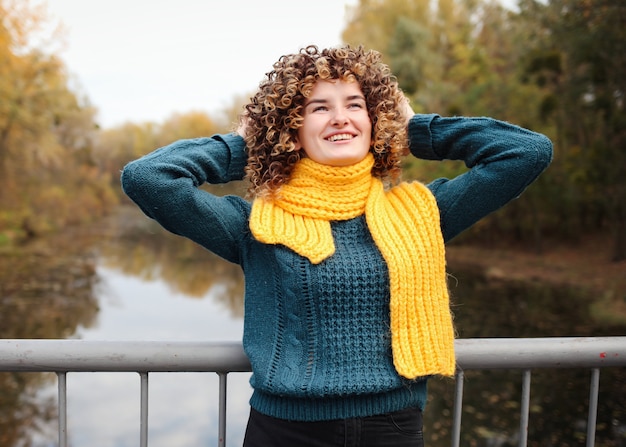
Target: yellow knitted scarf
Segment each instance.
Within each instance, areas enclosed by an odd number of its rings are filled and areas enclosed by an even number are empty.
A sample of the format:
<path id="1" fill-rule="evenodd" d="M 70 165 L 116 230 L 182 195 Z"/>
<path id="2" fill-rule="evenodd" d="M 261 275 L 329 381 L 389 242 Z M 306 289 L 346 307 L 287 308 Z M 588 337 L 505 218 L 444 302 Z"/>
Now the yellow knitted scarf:
<path id="1" fill-rule="evenodd" d="M 454 333 L 450 311 L 445 268 L 445 253 L 438 208 L 434 197 L 428 188 L 419 182 L 403 183 L 386 192 L 381 181 L 371 175 L 374 157 L 370 154 L 361 163 L 346 167 L 334 167 L 319 164 L 306 158 L 298 162 L 288 183 L 282 186 L 278 197 L 272 200 L 256 199 L 253 203 L 249 226 L 256 239 L 266 244 L 283 244 L 316 264 L 331 256 L 335 250 L 330 221 L 347 220 L 365 213 L 368 227 L 388 266 L 390 281 L 390 307 L 392 346 L 394 365 L 399 374 L 410 379 L 437 374 L 452 376 L 455 370 Z"/>

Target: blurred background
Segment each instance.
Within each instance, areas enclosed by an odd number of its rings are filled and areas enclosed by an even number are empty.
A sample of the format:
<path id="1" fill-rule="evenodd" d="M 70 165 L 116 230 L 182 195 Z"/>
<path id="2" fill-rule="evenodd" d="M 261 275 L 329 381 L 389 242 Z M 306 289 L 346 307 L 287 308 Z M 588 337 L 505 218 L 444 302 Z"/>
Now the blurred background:
<path id="1" fill-rule="evenodd" d="M 99 340 L 241 340 L 243 279 L 239 268 L 159 228 L 142 215 L 121 193 L 118 174 L 127 162 L 175 140 L 230 132 L 240 111 L 274 61 L 311 43 L 324 48 L 346 42 L 380 50 L 418 113 L 496 117 L 548 135 L 555 145 L 555 159 L 547 171 L 518 199 L 455 239 L 447 249 L 456 324 L 461 337 L 508 337 L 626 335 L 626 309 L 626 4 L 621 0 L 528 0 L 500 2 L 493 0 L 321 0 L 314 3 L 281 0 L 220 2 L 219 6 L 200 0 L 109 1 L 96 4 L 77 0 L 0 0 L 0 338 L 77 338 Z M 135 446 L 139 435 L 139 378 L 121 373 L 68 375 L 70 445 Z M 216 378 L 199 375 L 160 375 L 151 378 L 150 445 L 211 445 L 217 434 Z M 533 375 L 529 446 L 584 446 L 589 377 L 586 371 L 544 371 Z M 53 375 L 0 373 L 0 446 L 50 446 L 56 443 L 56 382 Z M 516 446 L 521 378 L 512 372 L 475 372 L 465 387 L 462 446 Z M 626 446 L 626 372 L 602 371 L 596 446 Z M 426 437 L 428 446 L 449 446 L 453 382 L 433 380 L 426 415 Z M 236 373 L 229 381 L 229 445 L 240 445 L 247 416 L 248 375 Z M 458 175 L 466 169 L 457 163 L 436 163 L 406 158 L 403 178 L 425 181 Z M 244 183 L 208 188 L 216 194 L 244 194 Z"/>

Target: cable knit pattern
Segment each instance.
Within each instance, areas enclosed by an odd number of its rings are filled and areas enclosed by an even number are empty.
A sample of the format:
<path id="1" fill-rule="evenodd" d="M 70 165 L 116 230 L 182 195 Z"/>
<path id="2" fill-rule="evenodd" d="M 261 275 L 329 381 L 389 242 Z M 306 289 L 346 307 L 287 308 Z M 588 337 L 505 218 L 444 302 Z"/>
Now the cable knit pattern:
<path id="1" fill-rule="evenodd" d="M 453 375 L 455 367 L 453 332 L 446 281 L 444 242 L 441 234 L 439 214 L 435 198 L 425 186 L 419 183 L 402 184 L 385 193 L 382 182 L 370 175 L 374 157 L 370 154 L 361 163 L 347 167 L 336 167 L 321 165 L 309 159 L 300 160 L 289 183 L 282 188 L 279 197 L 273 201 L 257 199 L 252 206 L 250 227 L 255 238 L 264 243 L 285 245 L 315 264 L 322 262 L 336 252 L 329 222 L 347 220 L 365 213 L 369 229 L 389 268 L 392 347 L 395 368 L 399 374 L 410 379 L 434 374 Z"/>

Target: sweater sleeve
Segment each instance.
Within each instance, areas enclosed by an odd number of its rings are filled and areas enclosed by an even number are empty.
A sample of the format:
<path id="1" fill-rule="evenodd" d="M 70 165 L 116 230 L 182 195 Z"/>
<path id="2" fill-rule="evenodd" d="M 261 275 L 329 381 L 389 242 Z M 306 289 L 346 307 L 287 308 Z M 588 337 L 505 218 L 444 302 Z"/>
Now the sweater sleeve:
<path id="1" fill-rule="evenodd" d="M 463 117 L 443 118 L 437 115 L 423 115 L 417 114 L 409 121 L 410 150 L 418 158 L 433 160 L 462 160 L 470 170 L 452 179 L 440 178 L 427 185 L 435 196 L 440 209 L 441 223 L 444 239 L 448 241 L 484 217 L 520 195 L 547 167 L 552 159 L 552 142 L 545 136 L 511 124 L 489 118 L 471 118 Z"/>
<path id="2" fill-rule="evenodd" d="M 122 189 L 140 208 L 146 215 L 160 223 L 166 229 L 174 233 L 191 239 L 229 261 L 239 263 L 240 241 L 248 229 L 249 205 L 241 198 L 233 196 L 218 197 L 198 187 L 204 183 L 217 184 L 243 179 L 247 157 L 243 138 L 234 134 L 192 139 L 180 140 L 129 163 L 124 168 L 121 175 Z"/>

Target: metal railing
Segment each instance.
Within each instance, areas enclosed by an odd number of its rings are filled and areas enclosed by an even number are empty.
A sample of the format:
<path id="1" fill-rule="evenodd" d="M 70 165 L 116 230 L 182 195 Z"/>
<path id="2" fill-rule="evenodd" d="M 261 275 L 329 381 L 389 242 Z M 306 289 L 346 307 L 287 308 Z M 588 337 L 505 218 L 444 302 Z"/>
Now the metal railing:
<path id="1" fill-rule="evenodd" d="M 0 371 L 55 372 L 58 378 L 58 427 L 60 447 L 67 447 L 67 397 L 66 374 L 70 372 L 137 372 L 140 376 L 140 447 L 148 447 L 148 379 L 151 372 L 213 372 L 219 375 L 219 397 L 218 446 L 225 447 L 226 433 L 226 411 L 227 375 L 231 372 L 250 372 L 250 364 L 239 343 L 184 342 L 147 342 L 56 340 L 4 339 L 0 342 Z M 519 447 L 525 447 L 527 443 L 530 397 L 531 370 L 543 368 L 591 368 L 586 447 L 594 447 L 598 404 L 600 368 L 626 366 L 626 337 L 563 337 L 565 338 L 497 339 L 460 339 L 455 341 L 458 367 L 455 390 L 452 437 L 452 447 L 460 446 L 461 420 L 463 400 L 464 370 L 509 369 L 521 370 L 523 374 L 520 419 Z"/>

